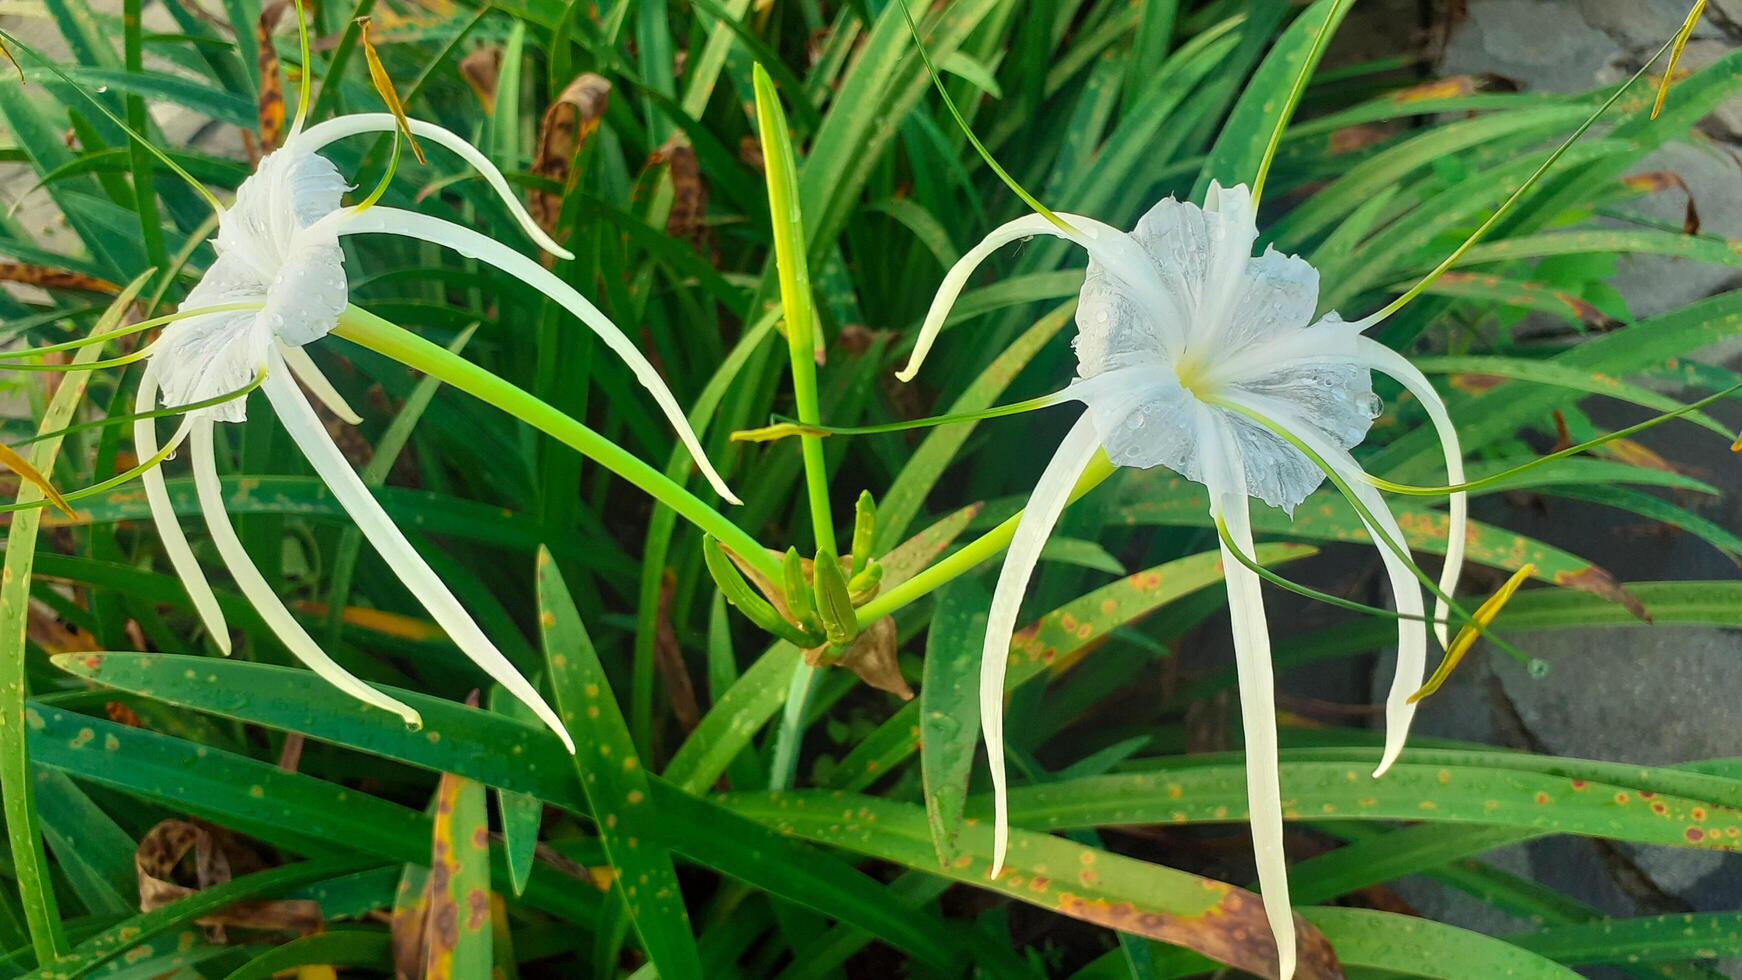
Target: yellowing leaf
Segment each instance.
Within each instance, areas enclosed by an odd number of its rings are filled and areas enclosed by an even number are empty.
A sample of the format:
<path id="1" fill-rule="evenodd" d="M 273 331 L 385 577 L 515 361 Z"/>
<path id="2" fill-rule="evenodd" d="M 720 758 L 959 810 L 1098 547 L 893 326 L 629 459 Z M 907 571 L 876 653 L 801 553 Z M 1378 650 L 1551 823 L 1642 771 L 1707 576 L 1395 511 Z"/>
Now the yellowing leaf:
<path id="1" fill-rule="evenodd" d="M 361 28 L 361 40 L 372 83 L 397 121 L 402 134 L 410 145 L 419 163 L 428 163 L 411 132 L 408 119 L 393 83 L 381 61 L 370 34 L 370 17 L 359 17 L 356 21 Z"/>
<path id="2" fill-rule="evenodd" d="M 1676 68 L 1684 52 L 1692 33 L 1704 11 L 1706 0 L 1697 0 L 1677 34 L 1651 113 L 1651 119 L 1657 119 L 1665 103 L 1669 89 L 1675 76 Z"/>
<path id="3" fill-rule="evenodd" d="M 1421 688 L 1407 699 L 1409 703 L 1415 703 L 1435 693 L 1449 677 L 1458 664 L 1473 646 L 1480 629 L 1489 626 L 1521 584 L 1535 573 L 1535 565 L 1528 563 L 1518 569 L 1504 585 L 1473 613 L 1474 623 L 1466 623 L 1454 638 L 1436 671 Z"/>
<path id="4" fill-rule="evenodd" d="M 0 464 L 16 472 L 24 479 L 37 487 L 54 506 L 70 517 L 77 519 L 77 513 L 59 491 L 55 489 L 43 474 L 19 453 L 8 446 L 0 444 Z"/>

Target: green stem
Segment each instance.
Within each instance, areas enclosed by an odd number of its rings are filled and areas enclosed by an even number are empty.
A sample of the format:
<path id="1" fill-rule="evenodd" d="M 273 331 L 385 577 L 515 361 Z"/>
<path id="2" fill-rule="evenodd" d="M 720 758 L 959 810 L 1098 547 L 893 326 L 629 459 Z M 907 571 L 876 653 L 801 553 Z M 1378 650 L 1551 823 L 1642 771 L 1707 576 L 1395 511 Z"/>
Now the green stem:
<path id="1" fill-rule="evenodd" d="M 1068 391 L 1054 393 L 977 411 L 934 416 L 863 426 L 832 426 L 809 424 L 775 415 L 774 424 L 758 429 L 742 430 L 732 433 L 731 442 L 757 442 L 772 441 L 797 436 L 813 435 L 819 437 L 872 435 L 1006 417 L 1060 405 L 1067 401 Z"/>
<path id="2" fill-rule="evenodd" d="M 352 305 L 342 314 L 335 335 L 393 359 L 501 409 L 583 454 L 642 490 L 723 543 L 776 582 L 783 572 L 778 561 L 752 536 L 664 474 L 570 416 L 475 364 L 374 314 Z"/>
<path id="3" fill-rule="evenodd" d="M 1267 178 L 1285 131 L 1294 114 L 1312 74 L 1321 59 L 1335 28 L 1352 5 L 1354 0 L 1334 0 L 1294 82 L 1274 127 L 1255 176 L 1251 192 L 1251 207 L 1256 214 L 1264 190 Z"/>
<path id="4" fill-rule="evenodd" d="M 753 75 L 782 309 L 785 320 L 796 412 L 801 425 L 820 425 L 820 415 L 815 368 L 816 316 L 809 280 L 805 238 L 796 185 L 796 159 L 787 131 L 787 122 L 766 70 L 757 62 Z M 803 462 L 816 548 L 837 551 L 828 491 L 828 476 L 820 436 L 801 436 Z"/>
<path id="5" fill-rule="evenodd" d="M 1019 511 L 980 537 L 901 583 L 883 592 L 857 610 L 857 620 L 861 629 L 927 595 L 1003 551 L 1013 538 L 1024 513 Z M 1070 499 L 1073 503 L 1101 484 L 1117 470 L 1102 451 L 1096 455 L 1073 489 Z"/>

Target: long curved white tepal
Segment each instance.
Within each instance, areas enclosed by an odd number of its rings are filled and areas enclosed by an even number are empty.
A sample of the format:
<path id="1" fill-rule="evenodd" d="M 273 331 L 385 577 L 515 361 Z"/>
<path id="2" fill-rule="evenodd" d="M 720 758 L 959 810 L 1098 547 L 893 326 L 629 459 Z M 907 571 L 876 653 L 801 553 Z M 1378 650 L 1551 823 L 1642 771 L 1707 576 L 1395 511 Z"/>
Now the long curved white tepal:
<path id="1" fill-rule="evenodd" d="M 558 715 L 481 630 L 454 595 L 385 512 L 325 430 L 314 410 L 282 368 L 282 359 L 276 359 L 262 387 L 287 432 L 365 536 L 430 615 L 472 661 L 529 708 L 574 752 L 574 744 Z"/>
<path id="2" fill-rule="evenodd" d="M 574 259 L 573 254 L 559 245 L 534 221 L 495 164 L 471 143 L 444 127 L 418 119 L 407 119 L 412 136 L 428 139 L 455 153 L 478 172 L 498 195 L 527 235 L 542 249 L 564 259 Z M 347 137 L 367 132 L 391 132 L 399 128 L 396 118 L 391 113 L 360 113 L 336 117 L 309 128 L 285 148 L 301 152 L 317 152 L 328 144 Z"/>
<path id="3" fill-rule="evenodd" d="M 651 395 L 714 490 L 727 502 L 741 503 L 712 464 L 673 394 L 642 352 L 629 339 L 623 331 L 574 288 L 531 259 L 482 234 L 444 220 L 414 212 L 378 206 L 359 213 L 343 212 L 322 220 L 336 220 L 338 234 L 377 233 L 399 235 L 451 248 L 466 256 L 485 262 L 516 278 L 563 306 L 602 339 L 629 367 Z"/>

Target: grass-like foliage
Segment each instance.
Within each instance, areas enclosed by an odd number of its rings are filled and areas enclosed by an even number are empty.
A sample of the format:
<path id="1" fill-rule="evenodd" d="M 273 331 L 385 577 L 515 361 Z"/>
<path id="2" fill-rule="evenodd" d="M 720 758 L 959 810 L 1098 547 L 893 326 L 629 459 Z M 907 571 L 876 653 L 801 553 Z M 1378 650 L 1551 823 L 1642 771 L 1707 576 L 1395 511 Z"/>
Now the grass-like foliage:
<path id="1" fill-rule="evenodd" d="M 366 975 L 511 977 L 1152 977 L 1282 972 L 1247 843 L 1248 778 L 1230 705 L 1227 596 L 1266 594 L 1279 691 L 1298 667 L 1372 657 L 1412 624 L 1438 633 L 1422 704 L 1470 657 L 1532 658 L 1532 635 L 1571 627 L 1742 626 L 1738 581 L 1644 582 L 1585 558 L 1577 530 L 1544 541 L 1507 529 L 1518 493 L 1595 504 L 1676 529 L 1742 561 L 1742 536 L 1700 515 L 1699 458 L 1664 460 L 1646 447 L 1656 426 L 1700 427 L 1704 453 L 1728 453 L 1731 374 L 1693 356 L 1742 332 L 1742 291 L 1639 318 L 1607 280 L 1620 254 L 1742 267 L 1736 242 L 1631 217 L 1638 196 L 1675 191 L 1643 162 L 1742 91 L 1742 52 L 1666 76 L 1687 30 L 1627 87 L 1553 96 L 1337 55 L 1348 0 L 853 0 L 843 3 L 324 0 L 307 12 L 283 0 L 55 0 L 0 15 L 9 68 L 0 78 L 0 322 L 6 541 L 0 588 L 0 789 L 11 856 L 0 867 L 0 977 Z M 1742 767 L 1731 760 L 1658 770 L 1443 742 L 1413 743 L 1380 779 L 1384 733 L 1309 704 L 1280 725 L 1280 802 L 1301 976 L 1565 977 L 1588 963 L 1655 978 L 1716 976 L 1698 961 L 1742 955 L 1742 912 L 1620 920 L 1479 860 L 1486 851 L 1556 833 L 1658 847 L 1735 849 L 1742 826 Z M 1428 376 L 1414 392 L 1374 373 L 1381 414 L 1353 459 L 1290 514 L 1259 504 L 1231 521 L 1194 474 L 1087 462 L 1052 489 L 1063 515 L 1039 556 L 1003 673 L 999 774 L 1010 771 L 1007 847 L 980 749 L 982 654 L 1001 554 L 1023 548 L 1020 510 L 1081 410 L 1065 398 L 1085 260 L 1072 244 L 1099 222 L 1123 230 L 1167 196 L 1201 205 L 1241 183 L 1260 193 L 1259 240 L 1318 269 L 1320 313 L 1385 314 L 1370 336 Z M 271 352 L 192 404 L 161 406 L 153 395 L 215 255 L 218 218 L 264 155 L 332 119 L 380 113 L 319 150 L 350 188 L 330 217 L 346 290 L 317 343 Z M 1424 875 L 1537 927 L 1499 939 L 1398 913 L 1385 884 Z M 1039 210 L 1038 237 L 994 255 L 920 340 L 945 274 L 995 227 Z M 1435 602 L 1453 509 L 1450 489 L 1472 498 L 1463 586 Z M 198 315 L 254 323 L 288 309 L 278 295 L 228 295 Z M 1382 561 L 1421 590 L 1410 605 L 1351 584 Z M 1435 426 L 1442 398 L 1470 472 L 1450 481 Z M 1598 398 L 1630 404 L 1637 426 L 1608 428 L 1582 409 Z M 1326 455 L 1250 408 L 1238 410 L 1328 469 Z"/>

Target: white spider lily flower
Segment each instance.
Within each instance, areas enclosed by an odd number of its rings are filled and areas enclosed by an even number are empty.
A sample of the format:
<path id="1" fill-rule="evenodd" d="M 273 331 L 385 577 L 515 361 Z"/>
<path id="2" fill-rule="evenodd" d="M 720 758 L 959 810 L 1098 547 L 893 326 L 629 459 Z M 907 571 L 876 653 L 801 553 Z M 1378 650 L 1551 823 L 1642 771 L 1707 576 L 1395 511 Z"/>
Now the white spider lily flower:
<path id="1" fill-rule="evenodd" d="M 301 348 L 333 331 L 349 300 L 339 236 L 367 232 L 398 234 L 449 247 L 518 278 L 573 313 L 629 365 L 654 398 L 713 487 L 727 500 L 738 502 L 707 458 L 676 400 L 646 359 L 617 326 L 570 286 L 531 259 L 484 235 L 433 217 L 379 206 L 341 207 L 349 185 L 319 151 L 334 140 L 365 132 L 391 132 L 398 126 L 393 114 L 379 113 L 340 117 L 293 133 L 282 148 L 264 157 L 220 215 L 213 262 L 182 304 L 185 310 L 225 306 L 231 310 L 189 316 L 168 326 L 152 350 L 138 393 L 139 411 L 188 405 L 233 392 L 263 374 L 262 390 L 297 445 L 374 547 L 465 654 L 535 712 L 571 749 L 575 748 L 557 715 L 494 645 L 396 526 L 346 461 L 295 382 L 299 380 L 340 417 L 355 423 L 354 414 Z M 245 420 L 245 398 L 191 411 L 174 438 L 189 440 L 198 499 L 215 545 L 239 587 L 291 653 L 326 679 L 361 700 L 419 724 L 417 712 L 348 674 L 319 649 L 250 561 L 228 520 L 213 460 L 212 424 Z M 144 473 L 148 503 L 172 564 L 188 588 L 198 613 L 221 650 L 230 651 L 223 614 L 180 528 L 159 469 Z M 441 127 L 412 119 L 411 134 L 448 148 L 480 172 L 540 248 L 572 258 L 534 223 L 497 169 L 471 144 Z M 140 420 L 134 432 L 142 456 L 158 451 L 153 421 Z"/>
<path id="2" fill-rule="evenodd" d="M 1061 394 L 1088 406 L 1039 479 L 1008 550 L 991 603 L 982 664 L 981 706 L 995 795 L 995 878 L 1006 854 L 1008 817 L 1002 727 L 1004 677 L 1021 600 L 1043 546 L 1080 477 L 1101 450 L 1115 466 L 1165 467 L 1206 487 L 1212 513 L 1244 555 L 1254 554 L 1248 496 L 1291 513 L 1326 477 L 1314 462 L 1276 434 L 1225 406 L 1240 405 L 1280 424 L 1325 459 L 1354 489 L 1380 526 L 1367 530 L 1402 544 L 1402 531 L 1351 455 L 1382 408 L 1370 385 L 1372 370 L 1391 375 L 1424 404 L 1441 440 L 1452 485 L 1464 481 L 1457 439 L 1443 404 L 1423 375 L 1398 354 L 1360 333 L 1370 322 L 1346 323 L 1333 312 L 1315 321 L 1319 275 L 1305 260 L 1269 249 L 1255 257 L 1256 217 L 1248 188 L 1212 185 L 1203 208 L 1170 199 L 1155 205 L 1129 234 L 1080 215 L 1059 215 L 1067 228 L 1037 214 L 1015 220 L 994 231 L 948 272 L 901 379 L 912 379 L 964 284 L 980 262 L 1001 244 L 1039 234 L 1066 238 L 1087 250 L 1089 262 L 1076 313 L 1079 378 Z M 1288 900 L 1270 644 L 1258 577 L 1223 546 L 1223 564 L 1238 670 L 1247 756 L 1249 813 L 1262 891 L 1285 979 L 1295 968 L 1295 932 Z M 1415 709 L 1408 697 L 1422 685 L 1427 645 L 1422 593 L 1409 564 L 1381 546 L 1394 598 L 1399 620 L 1397 673 L 1386 702 L 1388 733 L 1377 777 L 1399 756 Z M 1462 563 L 1467 501 L 1461 492 L 1450 497 L 1447 553 L 1440 591 L 1453 594 Z M 1448 610 L 1442 601 L 1434 613 L 1434 631 L 1444 645 Z"/>

